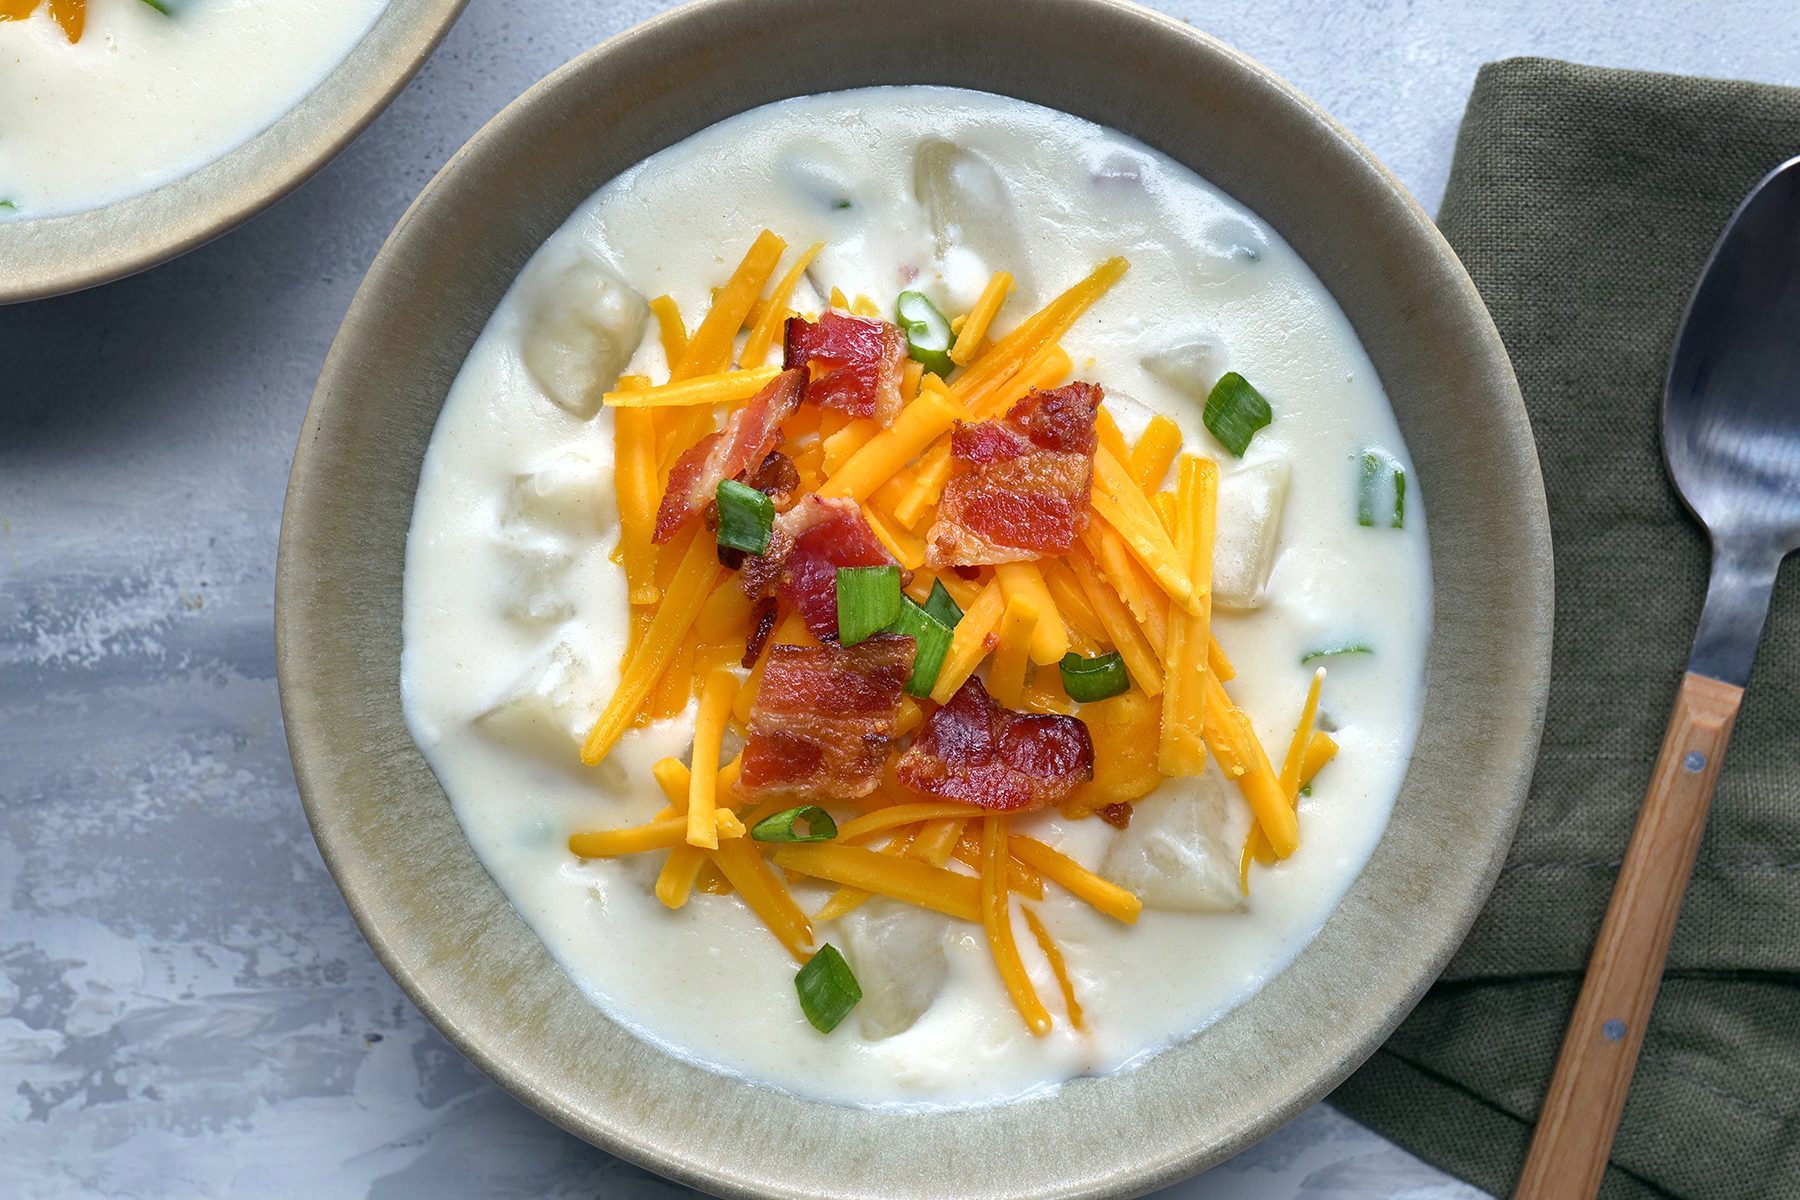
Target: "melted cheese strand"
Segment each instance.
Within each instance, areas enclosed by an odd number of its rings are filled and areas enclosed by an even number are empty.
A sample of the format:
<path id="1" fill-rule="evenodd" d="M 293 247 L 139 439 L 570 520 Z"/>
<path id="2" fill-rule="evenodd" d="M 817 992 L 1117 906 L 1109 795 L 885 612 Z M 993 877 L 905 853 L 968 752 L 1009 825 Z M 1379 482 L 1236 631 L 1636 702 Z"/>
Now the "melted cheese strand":
<path id="1" fill-rule="evenodd" d="M 855 887 L 972 922 L 980 922 L 980 884 L 973 878 L 908 857 L 889 855 L 863 847 L 824 843 L 782 845 L 770 857 L 777 866 L 805 875 Z"/>
<path id="2" fill-rule="evenodd" d="M 1010 853 L 1097 910 L 1125 924 L 1135 924 L 1142 910 L 1142 903 L 1136 895 L 1093 873 L 1073 859 L 1037 839 L 1015 834 L 1008 843 Z"/>
<path id="3" fill-rule="evenodd" d="M 1029 907 L 1021 906 L 1021 911 L 1028 926 L 1050 966 L 1064 998 L 1066 1011 L 1072 1027 L 1078 1030 L 1083 1030 L 1083 1011 L 1076 998 L 1072 980 L 1068 972 L 1064 957 L 1035 911 Z"/>

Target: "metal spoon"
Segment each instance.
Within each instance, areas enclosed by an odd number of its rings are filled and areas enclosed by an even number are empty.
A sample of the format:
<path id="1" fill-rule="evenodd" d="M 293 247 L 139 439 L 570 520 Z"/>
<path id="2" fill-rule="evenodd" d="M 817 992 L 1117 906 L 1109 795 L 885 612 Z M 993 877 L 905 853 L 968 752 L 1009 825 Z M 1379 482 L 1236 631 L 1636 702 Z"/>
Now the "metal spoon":
<path id="1" fill-rule="evenodd" d="M 1761 635 L 1781 560 L 1800 545 L 1800 157 L 1766 175 L 1734 214 L 1700 277 L 1675 346 L 1661 417 L 1667 471 L 1689 509 L 1710 534 L 1713 561 L 1710 584 L 1693 649 L 1643 807 L 1630 840 L 1539 1119 L 1514 1200 L 1591 1199 L 1600 1187 L 1726 747 Z"/>

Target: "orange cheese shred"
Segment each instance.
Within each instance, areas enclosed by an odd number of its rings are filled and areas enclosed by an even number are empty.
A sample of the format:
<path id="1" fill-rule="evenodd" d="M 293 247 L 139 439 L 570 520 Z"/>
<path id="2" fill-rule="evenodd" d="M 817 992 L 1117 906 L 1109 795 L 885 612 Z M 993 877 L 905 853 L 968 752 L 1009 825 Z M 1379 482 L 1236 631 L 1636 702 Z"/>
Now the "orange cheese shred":
<path id="1" fill-rule="evenodd" d="M 716 814 L 717 776 L 723 734 L 739 684 L 736 673 L 719 667 L 707 675 L 700 698 L 695 724 L 687 813 L 688 827 L 686 839 L 690 845 L 715 850 L 719 843 Z"/>
<path id="2" fill-rule="evenodd" d="M 987 690 L 998 703 L 1007 708 L 1018 709 L 1030 660 L 1033 638 L 1041 619 L 1038 605 L 1031 596 L 1015 592 L 1007 600 L 999 626 L 998 641 L 987 678 Z"/>
<path id="3" fill-rule="evenodd" d="M 770 856 L 775 865 L 809 876 L 851 886 L 972 922 L 980 921 L 980 884 L 973 878 L 906 856 L 889 855 L 864 847 L 824 843 L 780 845 Z"/>
<path id="4" fill-rule="evenodd" d="M 1204 710 L 1210 639 L 1211 569 L 1214 548 L 1219 470 L 1214 462 L 1187 454 L 1180 463 L 1177 511 L 1177 547 L 1200 612 L 1175 608 L 1169 614 L 1164 657 L 1164 687 L 1158 765 L 1164 775 L 1194 777 L 1203 773 L 1207 761 Z"/>
<path id="5" fill-rule="evenodd" d="M 723 371 L 729 364 L 736 337 L 786 249 L 786 243 L 766 228 L 759 234 L 733 274 L 720 291 L 704 319 L 689 340 L 682 358 L 671 370 L 671 382 L 679 382 Z"/>
<path id="6" fill-rule="evenodd" d="M 930 698 L 940 704 L 947 703 L 974 672 L 989 651 L 987 640 L 1000 622 L 1006 604 L 998 581 L 988 584 L 966 610 L 953 631 L 951 646 L 946 654 Z"/>
<path id="7" fill-rule="evenodd" d="M 810 921 L 793 899 L 782 879 L 770 867 L 748 837 L 722 841 L 717 849 L 707 851 L 708 857 L 748 906 L 798 961 L 805 962 L 809 957 L 814 934 Z"/>
<path id="8" fill-rule="evenodd" d="M 739 359 L 746 366 L 760 366 L 765 363 L 769 351 L 783 333 L 786 319 L 791 315 L 791 298 L 800 278 L 813 260 L 825 248 L 822 241 L 809 246 L 778 281 L 753 326 Z"/>
<path id="9" fill-rule="evenodd" d="M 660 340 L 669 369 L 673 371 L 685 354 L 689 339 L 689 335 L 677 303 L 672 296 L 666 294 L 649 301 L 648 307 L 657 321 Z"/>
<path id="10" fill-rule="evenodd" d="M 664 671 L 679 650 L 700 609 L 721 572 L 713 537 L 690 529 L 684 546 L 680 536 L 662 550 L 666 556 L 679 550 L 679 564 L 666 589 L 667 597 L 622 668 L 619 687 L 592 727 L 581 749 L 581 761 L 590 767 L 601 762 L 638 715 Z"/>
<path id="11" fill-rule="evenodd" d="M 1130 452 L 1128 463 L 1130 475 L 1140 488 L 1149 495 L 1157 492 L 1180 451 L 1182 443 L 1182 434 L 1175 421 L 1160 413 L 1153 416 Z"/>
<path id="12" fill-rule="evenodd" d="M 1034 910 L 1021 905 L 1021 910 L 1027 924 L 1052 970 L 1064 999 L 1065 1008 L 1072 1027 L 1078 1030 L 1084 1029 L 1083 1011 L 1079 1005 L 1063 954 Z"/>
<path id="13" fill-rule="evenodd" d="M 1030 1032 L 1037 1037 L 1047 1036 L 1052 1026 L 1051 1018 L 1041 1002 L 1019 956 L 1013 934 L 1007 877 L 1003 865 L 1009 825 L 1008 817 L 990 815 L 982 818 L 982 863 L 980 883 L 981 920 L 1000 976 Z"/>
<path id="14" fill-rule="evenodd" d="M 1070 857 L 1036 839 L 1015 834 L 1008 841 L 1009 852 L 1015 857 L 1102 913 L 1126 924 L 1134 924 L 1141 913 L 1142 903 L 1136 895 L 1095 874 Z"/>
<path id="15" fill-rule="evenodd" d="M 1068 632 L 1056 600 L 1048 587 L 1038 561 L 1021 561 L 995 565 L 995 574 L 1009 603 L 1015 597 L 1029 598 L 1038 614 L 1030 645 L 1030 660 L 1042 667 L 1057 664 L 1069 650 Z"/>
<path id="16" fill-rule="evenodd" d="M 986 336 L 989 327 L 1002 306 L 1014 283 L 1014 276 L 1001 270 L 993 275 L 974 305 L 963 319 L 955 341 L 949 352 L 950 360 L 958 366 L 965 366 L 973 360 Z"/>

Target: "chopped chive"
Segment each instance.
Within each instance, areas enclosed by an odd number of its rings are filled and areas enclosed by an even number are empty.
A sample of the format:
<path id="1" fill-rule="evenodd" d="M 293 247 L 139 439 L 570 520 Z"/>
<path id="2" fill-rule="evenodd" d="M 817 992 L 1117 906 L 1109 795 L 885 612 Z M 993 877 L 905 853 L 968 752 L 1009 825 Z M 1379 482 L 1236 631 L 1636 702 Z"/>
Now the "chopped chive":
<path id="1" fill-rule="evenodd" d="M 12 211 L 17 211 L 17 205 L 10 199 L 0 198 L 0 209 Z"/>
<path id="2" fill-rule="evenodd" d="M 908 291 L 900 294 L 896 304 L 897 319 L 905 332 L 910 356 L 928 370 L 946 377 L 954 366 L 948 354 L 954 340 L 949 322 L 923 292 Z"/>
<path id="3" fill-rule="evenodd" d="M 825 943 L 797 973 L 795 983 L 802 1010 L 808 1021 L 822 1033 L 830 1033 L 862 998 L 862 991 L 852 971 L 840 952 L 831 943 Z"/>
<path id="4" fill-rule="evenodd" d="M 963 612 L 940 580 L 934 580 L 932 588 L 923 607 L 925 612 L 937 619 L 940 623 L 953 629 L 962 620 Z"/>
<path id="5" fill-rule="evenodd" d="M 736 480 L 727 479 L 720 482 L 716 491 L 718 518 L 717 540 L 719 545 L 759 555 L 766 551 L 770 542 L 774 515 L 773 501 L 767 495 Z"/>
<path id="6" fill-rule="evenodd" d="M 898 566 L 838 568 L 836 572 L 836 603 L 839 642 L 843 645 L 855 644 L 887 628 L 900 615 L 902 598 Z"/>
<path id="7" fill-rule="evenodd" d="M 1115 652 L 1089 659 L 1072 652 L 1063 656 L 1059 666 L 1064 689 L 1071 699 L 1084 703 L 1097 701 L 1121 694 L 1129 689 L 1131 680 L 1121 655 Z"/>
<path id="8" fill-rule="evenodd" d="M 161 14 L 165 16 L 171 15 L 171 11 L 163 0 L 141 0 L 144 4 Z"/>
<path id="9" fill-rule="evenodd" d="M 1363 643 L 1346 643 L 1341 645 L 1308 651 L 1301 656 L 1300 663 L 1304 665 L 1322 658 L 1356 655 L 1373 655 L 1373 648 Z"/>
<path id="10" fill-rule="evenodd" d="M 834 201 L 832 205 L 833 209 L 839 211 L 848 210 L 854 207 L 853 202 L 847 198 L 841 197 Z"/>
<path id="11" fill-rule="evenodd" d="M 1203 410 L 1203 423 L 1218 441 L 1236 457 L 1242 457 L 1257 431 L 1271 423 L 1272 411 L 1265 398 L 1238 373 L 1229 371 L 1219 379 L 1208 395 Z"/>
<path id="12" fill-rule="evenodd" d="M 834 820 L 826 810 L 816 805 L 804 805 L 773 814 L 756 823 L 751 830 L 753 840 L 780 843 L 811 842 L 829 841 L 837 836 L 837 828 Z M 804 822 L 806 832 L 801 833 L 797 827 Z"/>
<path id="13" fill-rule="evenodd" d="M 914 638 L 916 650 L 911 676 L 905 686 L 905 692 L 916 697 L 928 696 L 934 687 L 953 638 L 953 625 L 946 623 L 933 613 L 929 605 L 922 607 L 903 595 L 898 615 L 887 628 L 887 632 L 908 636 Z"/>
<path id="14" fill-rule="evenodd" d="M 1362 453 L 1358 499 L 1358 525 L 1373 528 L 1378 522 L 1378 513 L 1385 508 L 1386 491 L 1392 487 L 1392 515 L 1389 527 L 1396 529 L 1404 528 L 1406 481 L 1405 471 L 1392 457 L 1379 450 L 1367 449 Z"/>

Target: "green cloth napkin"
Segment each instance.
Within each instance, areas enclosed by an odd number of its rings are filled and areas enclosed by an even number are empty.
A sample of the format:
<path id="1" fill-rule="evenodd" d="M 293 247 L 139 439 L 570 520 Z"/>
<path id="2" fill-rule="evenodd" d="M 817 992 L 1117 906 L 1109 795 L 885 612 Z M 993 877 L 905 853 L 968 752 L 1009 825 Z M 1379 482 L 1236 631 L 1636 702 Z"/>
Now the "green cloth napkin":
<path id="1" fill-rule="evenodd" d="M 1556 622 L 1551 691 L 1541 755 L 1519 834 L 1491 900 L 1445 975 L 1387 1044 L 1332 1097 L 1337 1106 L 1434 1164 L 1500 1196 L 1510 1193 L 1688 654 L 1708 575 L 1708 547 L 1669 486 L 1660 460 L 1658 414 L 1670 349 L 1696 278 L 1728 217 L 1760 176 L 1800 151 L 1800 90 L 1515 59 L 1481 69 L 1461 129 L 1440 223 L 1490 308 L 1516 367 L 1545 473 L 1556 558 Z M 1723 773 L 1601 1197 L 1800 1198 L 1800 565 L 1785 570 Z"/>

